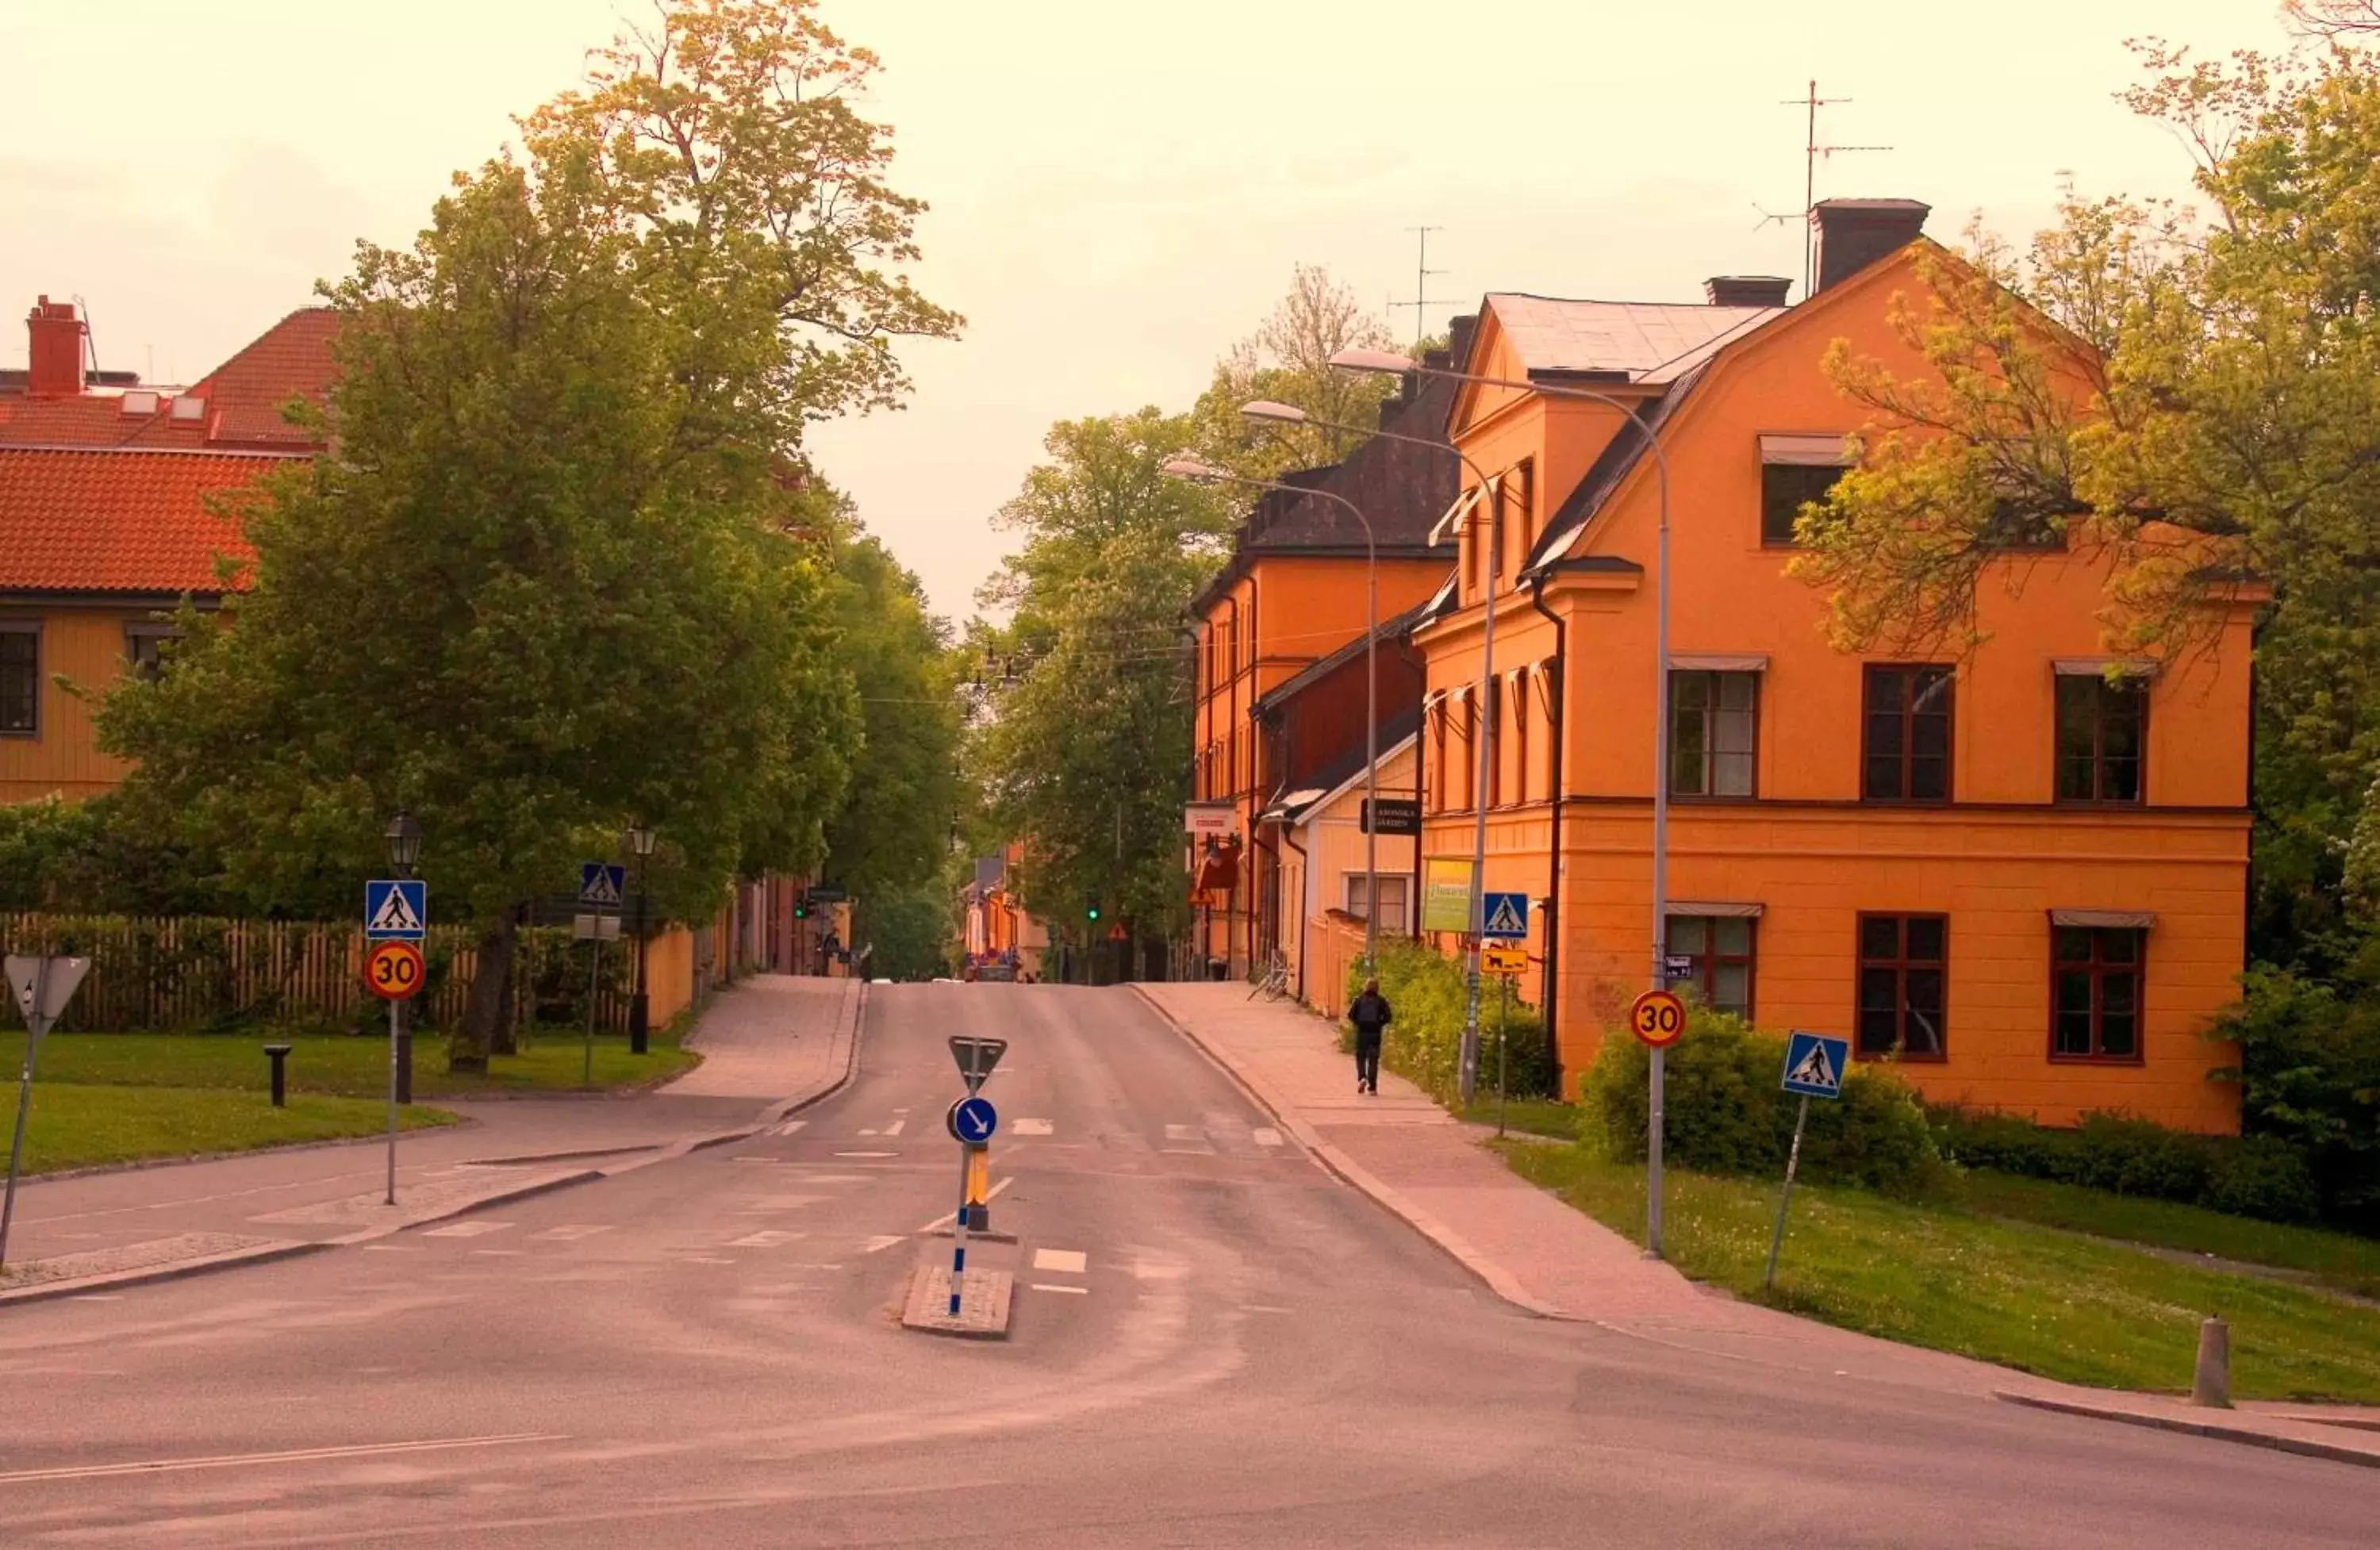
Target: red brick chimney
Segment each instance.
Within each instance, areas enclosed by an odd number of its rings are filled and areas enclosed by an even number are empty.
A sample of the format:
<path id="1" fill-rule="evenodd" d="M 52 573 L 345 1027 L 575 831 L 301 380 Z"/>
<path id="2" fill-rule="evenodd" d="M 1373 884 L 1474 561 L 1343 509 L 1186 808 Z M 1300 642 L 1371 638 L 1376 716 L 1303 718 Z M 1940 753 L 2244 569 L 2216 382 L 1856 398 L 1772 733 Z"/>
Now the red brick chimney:
<path id="1" fill-rule="evenodd" d="M 42 295 L 28 317 L 30 343 L 28 393 L 37 396 L 74 396 L 84 392 L 85 325 L 71 303 L 55 303 Z"/>

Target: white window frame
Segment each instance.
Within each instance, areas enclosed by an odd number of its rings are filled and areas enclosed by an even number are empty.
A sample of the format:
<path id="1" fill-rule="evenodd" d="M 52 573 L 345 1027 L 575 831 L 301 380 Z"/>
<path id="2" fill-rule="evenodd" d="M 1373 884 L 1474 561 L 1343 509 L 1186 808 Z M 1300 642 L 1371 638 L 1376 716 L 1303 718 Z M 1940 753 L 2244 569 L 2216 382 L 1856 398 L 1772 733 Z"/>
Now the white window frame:
<path id="1" fill-rule="evenodd" d="M 1388 913 L 1378 923 L 1378 932 L 1389 935 L 1407 935 L 1412 878 L 1407 873 L 1381 871 L 1378 878 Z M 1342 873 L 1342 902 L 1345 913 L 1359 918 L 1369 918 L 1367 909 L 1357 909 L 1357 900 L 1366 896 L 1366 873 L 1359 868 Z"/>

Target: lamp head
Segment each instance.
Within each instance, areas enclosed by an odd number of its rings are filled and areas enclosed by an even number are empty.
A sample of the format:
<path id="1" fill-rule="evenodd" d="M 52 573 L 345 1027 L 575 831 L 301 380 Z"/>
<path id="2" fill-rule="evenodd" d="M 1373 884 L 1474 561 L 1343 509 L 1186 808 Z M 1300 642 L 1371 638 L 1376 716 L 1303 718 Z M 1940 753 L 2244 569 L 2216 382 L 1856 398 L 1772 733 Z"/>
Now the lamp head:
<path id="1" fill-rule="evenodd" d="M 1305 410 L 1293 406 L 1274 401 L 1257 400 L 1243 405 L 1238 413 L 1251 421 L 1289 424 L 1306 424 L 1311 418 Z"/>
<path id="2" fill-rule="evenodd" d="M 1401 374 L 1414 369 L 1415 363 L 1408 357 L 1390 351 L 1360 347 L 1350 347 L 1333 354 L 1329 360 L 1330 366 L 1352 371 Z"/>
<path id="3" fill-rule="evenodd" d="M 625 830 L 623 837 L 624 848 L 629 854 L 640 858 L 650 857 L 654 850 L 657 837 L 653 829 L 639 824 Z"/>
<path id="4" fill-rule="evenodd" d="M 1189 458 L 1174 458 L 1162 465 L 1161 471 L 1172 477 L 1193 480 L 1222 478 L 1228 477 L 1226 471 L 1200 461 Z"/>
<path id="5" fill-rule="evenodd" d="M 408 876 L 417 865 L 424 839 L 424 831 L 419 822 L 407 812 L 399 811 L 391 821 L 384 832 L 388 856 L 393 866 Z"/>

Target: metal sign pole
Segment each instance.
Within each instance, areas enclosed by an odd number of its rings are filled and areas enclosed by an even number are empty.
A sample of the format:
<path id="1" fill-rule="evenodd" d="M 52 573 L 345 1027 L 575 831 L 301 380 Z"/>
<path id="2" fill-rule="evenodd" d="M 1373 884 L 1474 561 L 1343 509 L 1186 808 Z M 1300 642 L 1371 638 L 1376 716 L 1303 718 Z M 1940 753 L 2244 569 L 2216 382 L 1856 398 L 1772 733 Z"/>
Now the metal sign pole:
<path id="1" fill-rule="evenodd" d="M 1787 1218 L 1787 1213 L 1798 1165 L 1798 1159 L 1810 1104 L 1810 1096 L 1804 1093 L 1801 1097 L 1779 1207 L 1769 1248 L 1763 1290 L 1772 1290 Z"/>
<path id="2" fill-rule="evenodd" d="M 969 1148 L 961 1141 L 958 1197 L 953 1221 L 953 1258 L 947 1314 L 953 1320 L 960 1317 L 968 1217 L 967 1181 L 969 1169 Z"/>
<path id="3" fill-rule="evenodd" d="M 601 913 L 595 916 L 596 932 L 592 943 L 582 1076 L 582 1088 L 591 1088 L 592 1050 L 597 1011 L 597 999 L 602 945 L 601 931 Z"/>
<path id="4" fill-rule="evenodd" d="M 1499 1055 L 1498 1076 L 1498 1134 L 1500 1139 L 1505 1133 L 1505 1120 L 1508 1072 L 1508 1019 L 1511 981 L 1509 976 L 1500 975 L 1498 1033 Z"/>
<path id="5" fill-rule="evenodd" d="M 20 1082 L 19 1103 L 15 1121 L 5 1199 L 0 1201 L 0 1268 L 5 1268 L 7 1240 L 20 1166 L 37 1047 L 46 1029 L 44 1014 L 50 958 L 44 953 L 37 967 L 33 1000 L 26 1018 L 28 1035 Z"/>
<path id="6" fill-rule="evenodd" d="M 394 1205 L 396 1202 L 396 1156 L 398 1127 L 397 1090 L 399 1068 L 399 1010 L 403 1002 L 392 999 L 389 1004 L 390 1047 L 390 1068 L 388 1096 L 388 1120 L 386 1152 L 386 1189 L 384 1204 Z"/>
<path id="7" fill-rule="evenodd" d="M 1648 1096 L 1648 1144 L 1646 1256 L 1656 1259 L 1662 1258 L 1663 1171 L 1665 1048 L 1657 1046 L 1650 1051 Z"/>

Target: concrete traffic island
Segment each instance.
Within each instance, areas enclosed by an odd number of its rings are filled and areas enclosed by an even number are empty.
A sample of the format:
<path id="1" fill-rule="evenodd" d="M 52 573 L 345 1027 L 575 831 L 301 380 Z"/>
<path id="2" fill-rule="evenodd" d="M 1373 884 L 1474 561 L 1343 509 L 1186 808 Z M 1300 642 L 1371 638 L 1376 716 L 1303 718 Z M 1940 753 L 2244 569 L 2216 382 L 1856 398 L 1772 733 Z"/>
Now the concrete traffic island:
<path id="1" fill-rule="evenodd" d="M 901 1322 L 905 1328 L 961 1338 L 1004 1339 L 1008 1338 L 1014 1278 L 1009 1271 L 970 1270 L 965 1274 L 959 1314 L 953 1317 L 949 1314 L 952 1271 L 946 1265 L 920 1265 L 914 1271 Z"/>

